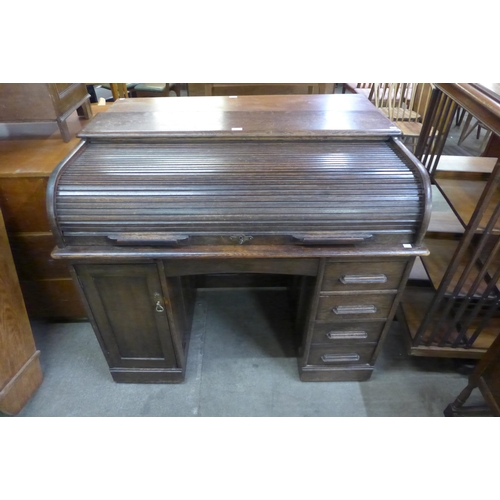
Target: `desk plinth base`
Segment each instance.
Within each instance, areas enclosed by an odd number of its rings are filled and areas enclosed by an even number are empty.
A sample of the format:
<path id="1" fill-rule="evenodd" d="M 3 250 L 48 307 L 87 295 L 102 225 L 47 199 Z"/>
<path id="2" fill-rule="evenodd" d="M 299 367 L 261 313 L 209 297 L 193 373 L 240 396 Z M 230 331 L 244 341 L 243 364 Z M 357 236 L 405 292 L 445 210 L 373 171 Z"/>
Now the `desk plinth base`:
<path id="1" fill-rule="evenodd" d="M 359 366 L 329 367 L 311 366 L 299 367 L 300 380 L 304 382 L 324 382 L 347 381 L 365 381 L 371 378 L 373 370 L 373 366 L 367 365 L 365 366 Z"/>
<path id="2" fill-rule="evenodd" d="M 185 377 L 185 372 L 181 369 L 140 369 L 142 368 L 135 369 L 125 368 L 127 369 L 111 368 L 110 372 L 114 382 L 121 383 L 138 383 L 142 384 L 147 383 L 155 384 L 182 383 Z"/>

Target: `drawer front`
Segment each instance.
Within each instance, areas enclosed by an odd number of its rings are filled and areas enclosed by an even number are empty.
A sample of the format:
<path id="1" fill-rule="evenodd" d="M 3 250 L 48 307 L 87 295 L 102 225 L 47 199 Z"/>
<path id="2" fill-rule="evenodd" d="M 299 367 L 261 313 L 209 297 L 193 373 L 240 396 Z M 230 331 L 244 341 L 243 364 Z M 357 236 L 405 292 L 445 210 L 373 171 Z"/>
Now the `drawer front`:
<path id="1" fill-rule="evenodd" d="M 22 291 L 28 315 L 30 319 L 63 320 L 70 321 L 75 321 L 84 319 L 88 316 L 84 307 L 76 284 L 72 278 L 65 279 L 33 280 L 30 281 L 20 280 L 20 284 Z"/>
<path id="2" fill-rule="evenodd" d="M 383 319 L 387 317 L 395 297 L 394 294 L 352 294 L 348 295 L 341 295 L 321 296 L 319 300 L 318 310 L 316 318 L 317 321 L 342 321 L 360 319 L 366 320 Z"/>
<path id="3" fill-rule="evenodd" d="M 368 262 L 329 262 L 326 266 L 321 290 L 328 291 L 374 290 L 385 289 L 398 289 L 407 261 Z"/>
<path id="4" fill-rule="evenodd" d="M 366 364 L 370 362 L 373 353 L 375 349 L 376 344 L 364 344 L 366 345 L 352 346 L 331 347 L 315 346 L 311 346 L 307 365 L 333 366 L 337 366 L 357 364 Z"/>
<path id="5" fill-rule="evenodd" d="M 71 278 L 69 267 L 67 261 L 54 259 L 50 255 L 56 244 L 52 233 L 44 234 L 22 233 L 9 236 L 11 248 L 19 279 L 24 280 L 42 280 L 67 278 Z"/>
<path id="6" fill-rule="evenodd" d="M 314 326 L 312 341 L 314 343 L 319 343 L 335 345 L 347 345 L 371 342 L 377 342 L 385 325 L 384 321 L 373 322 L 344 322 L 321 324 L 319 323 Z"/>
<path id="7" fill-rule="evenodd" d="M 0 203 L 5 221 L 5 225 L 8 233 L 35 232 L 50 232 L 50 227 L 47 216 L 46 201 L 46 194 L 48 177 L 34 178 L 17 178 L 14 177 L 10 178 L 2 178 L 0 182 Z"/>

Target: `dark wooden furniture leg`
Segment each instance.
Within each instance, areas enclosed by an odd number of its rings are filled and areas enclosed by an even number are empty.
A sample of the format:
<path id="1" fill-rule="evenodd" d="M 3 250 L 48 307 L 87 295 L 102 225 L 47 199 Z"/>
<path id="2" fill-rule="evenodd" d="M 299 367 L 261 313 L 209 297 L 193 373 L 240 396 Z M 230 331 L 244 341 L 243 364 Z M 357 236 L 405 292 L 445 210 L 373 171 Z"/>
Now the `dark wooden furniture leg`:
<path id="1" fill-rule="evenodd" d="M 81 109 L 83 116 L 85 119 L 90 120 L 93 116 L 93 115 L 91 107 L 90 100 L 86 100 L 79 109 L 80 110 Z"/>
<path id="2" fill-rule="evenodd" d="M 61 136 L 64 142 L 69 142 L 71 139 L 71 135 L 66 119 L 57 119 L 57 123 L 61 134 Z"/>
<path id="3" fill-rule="evenodd" d="M 476 366 L 476 367 L 469 377 L 469 381 L 466 387 L 459 395 L 454 402 L 447 406 L 444 412 L 444 416 L 477 416 L 481 415 L 500 416 L 500 336 L 498 336 Z M 485 399 L 486 405 L 463 407 L 475 388 L 478 388 Z"/>
<path id="4" fill-rule="evenodd" d="M 446 417 L 470 416 L 492 415 L 492 411 L 485 405 L 477 406 L 470 406 L 464 409 L 463 406 L 466 402 L 470 396 L 472 392 L 476 387 L 476 386 L 469 384 L 459 395 L 454 402 L 448 405 L 443 412 Z"/>

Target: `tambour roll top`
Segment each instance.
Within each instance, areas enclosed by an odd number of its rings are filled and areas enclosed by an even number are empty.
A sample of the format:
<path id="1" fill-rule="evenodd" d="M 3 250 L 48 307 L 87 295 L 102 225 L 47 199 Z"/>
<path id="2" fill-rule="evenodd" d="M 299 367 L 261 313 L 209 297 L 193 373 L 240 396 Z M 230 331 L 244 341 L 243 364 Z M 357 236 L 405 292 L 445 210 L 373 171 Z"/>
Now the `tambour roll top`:
<path id="1" fill-rule="evenodd" d="M 381 114 L 374 123 L 375 133 L 325 131 L 291 136 L 266 133 L 259 137 L 254 134 L 198 131 L 184 136 L 166 131 L 133 132 L 133 113 L 108 113 L 98 116 L 82 135 L 86 139 L 78 150 L 54 172 L 49 189 L 49 213 L 59 237 L 59 246 L 74 245 L 149 245 L 166 247 L 192 245 L 377 245 L 418 243 L 425 228 L 428 208 L 428 181 L 421 166 L 394 136 L 394 128 Z M 143 128 L 148 121 L 145 113 L 137 113 Z M 159 121 L 152 112 L 151 122 Z"/>

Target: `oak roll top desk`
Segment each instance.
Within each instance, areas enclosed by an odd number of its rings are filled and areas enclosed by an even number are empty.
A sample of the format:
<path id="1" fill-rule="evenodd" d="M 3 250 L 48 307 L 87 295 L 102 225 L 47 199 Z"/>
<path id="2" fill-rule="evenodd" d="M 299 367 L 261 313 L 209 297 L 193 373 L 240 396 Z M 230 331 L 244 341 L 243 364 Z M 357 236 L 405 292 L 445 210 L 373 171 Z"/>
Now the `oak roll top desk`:
<path id="1" fill-rule="evenodd" d="M 304 381 L 368 380 L 416 257 L 427 254 L 422 241 L 430 216 L 430 185 L 426 171 L 400 141 L 400 130 L 361 95 L 294 95 L 132 99 L 118 101 L 107 113 L 98 115 L 81 132 L 82 143 L 54 171 L 48 185 L 47 207 L 57 245 L 52 257 L 67 260 L 84 299 L 86 310 L 116 382 L 180 382 L 184 379 L 195 292 L 193 276 L 214 273 L 263 273 L 295 276 L 292 295 L 299 342 L 297 353 L 300 377 Z"/>

